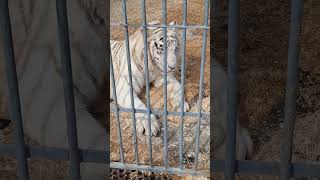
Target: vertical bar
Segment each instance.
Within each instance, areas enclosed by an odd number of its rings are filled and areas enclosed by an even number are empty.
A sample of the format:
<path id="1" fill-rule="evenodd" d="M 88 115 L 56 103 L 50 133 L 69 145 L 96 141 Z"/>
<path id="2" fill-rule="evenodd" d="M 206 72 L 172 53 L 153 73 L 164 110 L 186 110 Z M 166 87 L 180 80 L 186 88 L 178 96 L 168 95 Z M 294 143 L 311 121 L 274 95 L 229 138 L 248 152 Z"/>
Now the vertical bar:
<path id="1" fill-rule="evenodd" d="M 121 163 L 124 163 L 124 153 L 122 139 L 121 127 L 120 123 L 119 110 L 117 99 L 116 89 L 116 85 L 114 75 L 114 71 L 112 57 L 111 52 L 110 54 L 110 71 L 112 84 L 113 88 L 112 87 L 113 94 L 113 98 L 115 103 L 116 113 L 116 123 L 118 131 L 118 141 L 120 148 L 120 157 Z"/>
<path id="2" fill-rule="evenodd" d="M 289 40 L 288 59 L 288 64 L 287 83 L 286 88 L 285 111 L 285 116 L 284 127 L 282 131 L 281 147 L 280 158 L 280 180 L 289 180 L 292 174 L 291 163 L 294 126 L 296 115 L 296 103 L 298 80 L 298 75 L 299 55 L 300 51 L 299 44 L 299 35 L 300 31 L 303 12 L 303 0 L 292 0 L 291 11 L 290 34 Z"/>
<path id="3" fill-rule="evenodd" d="M 163 45 L 164 49 L 163 58 L 163 71 L 165 72 L 164 75 L 164 163 L 166 168 L 168 168 L 168 153 L 167 131 L 167 2 L 166 0 L 162 0 L 162 11 L 163 37 Z"/>
<path id="4" fill-rule="evenodd" d="M 148 56 L 148 48 L 147 35 L 147 31 L 146 24 L 147 26 L 146 19 L 146 13 L 145 0 L 141 0 L 142 16 L 142 25 L 144 32 L 143 30 L 144 46 L 144 64 L 145 68 L 146 86 L 147 103 L 147 107 L 148 125 L 148 131 L 150 132 L 148 137 L 149 155 L 149 162 L 152 167 L 152 152 L 151 129 L 151 122 L 150 113 L 151 115 L 150 106 L 150 84 L 149 75 Z"/>
<path id="5" fill-rule="evenodd" d="M 63 80 L 64 93 L 65 105 L 67 124 L 67 129 L 68 141 L 70 153 L 70 159 L 71 163 L 70 170 L 70 177 L 75 180 L 80 180 L 80 161 L 78 145 L 77 132 L 76 117 L 75 108 L 73 87 L 72 70 L 71 63 L 70 46 L 68 24 L 67 13 L 66 0 L 56 0 L 56 7 L 58 24 L 60 47 L 61 62 L 62 66 Z"/>
<path id="6" fill-rule="evenodd" d="M 122 0 L 122 14 L 124 18 L 125 34 L 126 49 L 127 55 L 128 72 L 129 76 L 130 94 L 132 111 L 131 116 L 132 116 L 133 134 L 134 138 L 133 139 L 135 154 L 136 165 L 137 164 L 139 164 L 138 153 L 137 139 L 136 126 L 136 122 L 135 111 L 133 93 L 132 78 L 131 61 L 129 41 L 128 24 L 127 19 L 126 4 L 126 0 Z"/>
<path id="7" fill-rule="evenodd" d="M 185 64 L 186 38 L 186 33 L 187 15 L 187 0 L 183 0 L 183 20 L 182 25 L 186 27 L 183 28 L 182 37 L 182 51 L 181 70 L 181 97 L 180 104 L 181 102 L 180 117 L 180 123 L 179 130 L 180 136 L 179 153 L 180 167 L 182 170 L 183 166 L 183 157 L 184 139 L 183 135 L 184 119 L 184 100 L 185 96 L 184 92 L 185 88 Z"/>
<path id="8" fill-rule="evenodd" d="M 240 5 L 239 0 L 229 0 L 228 36 L 228 91 L 227 100 L 228 108 L 226 128 L 227 135 L 226 140 L 225 164 L 224 175 L 226 180 L 235 180 L 236 160 L 235 162 L 236 154 L 236 128 L 238 100 L 237 95 L 238 89 L 239 67 L 238 63 L 239 57 L 239 41 L 240 35 L 239 31 Z"/>
<path id="9" fill-rule="evenodd" d="M 215 101 L 216 93 L 214 89 L 215 85 L 217 81 L 217 75 L 214 69 L 217 63 L 217 50 L 216 45 L 218 44 L 217 41 L 218 32 L 217 34 L 218 28 L 217 30 L 218 24 L 218 12 L 218 4 L 217 0 L 211 0 L 210 6 L 210 61 L 210 110 L 210 114 L 214 114 L 216 111 L 216 103 Z M 213 142 L 215 138 L 213 134 L 214 134 L 214 120 L 213 116 L 214 115 L 210 116 L 210 147 L 209 145 L 210 151 L 209 149 L 210 155 L 210 169 L 211 169 L 216 165 L 211 161 L 215 158 L 214 157 L 213 155 L 215 146 Z"/>
<path id="10" fill-rule="evenodd" d="M 17 174 L 20 179 L 25 180 L 29 180 L 28 164 L 27 159 L 25 143 L 24 139 L 23 124 L 22 119 L 20 98 L 19 91 L 14 53 L 10 18 L 8 4 L 8 0 L 0 0 L 0 18 L 1 38 L 3 41 L 3 45 L 6 73 L 10 100 L 9 105 L 10 118 L 12 119 L 15 124 L 15 129 L 14 133 L 15 133 L 16 148 L 17 168 Z"/>
<path id="11" fill-rule="evenodd" d="M 207 29 L 204 29 L 203 32 L 202 47 L 201 60 L 200 75 L 199 90 L 198 109 L 198 116 L 196 134 L 196 144 L 195 155 L 196 155 L 195 159 L 195 163 L 194 170 L 197 170 L 198 164 L 199 147 L 200 141 L 200 135 L 201 115 L 202 104 L 203 90 L 204 73 L 204 69 L 206 57 L 206 52 L 207 34 Z M 208 27 L 208 23 L 209 5 L 209 0 L 206 0 L 205 3 L 205 9 L 204 22 L 204 26 Z"/>
<path id="12" fill-rule="evenodd" d="M 106 1 L 100 3 L 102 7 L 104 6 L 106 11 L 104 12 L 106 13 L 104 18 L 103 18 L 106 22 L 102 24 L 105 26 L 105 37 L 104 37 L 106 45 L 107 50 L 107 54 L 110 58 L 108 63 L 108 59 L 106 56 L 105 60 L 107 60 L 106 67 L 107 65 L 106 71 L 110 71 L 108 72 L 110 76 L 111 70 L 111 66 L 113 69 L 113 65 L 111 60 L 112 58 L 111 48 L 110 37 L 110 3 Z M 105 115 L 103 112 L 105 118 L 104 127 L 106 140 L 105 141 L 105 150 L 106 150 L 104 154 L 105 156 L 104 162 L 107 166 L 107 168 L 105 168 L 106 173 L 106 177 L 110 177 L 110 126 L 110 109 L 110 103 L 107 103 L 108 107 L 106 109 Z M 109 96 L 110 97 L 109 93 L 111 93 L 110 90 L 110 78 L 108 76 L 106 79 L 106 84 L 109 88 L 107 88 L 107 97 Z M 119 144 L 120 148 L 120 159 L 122 155 L 121 163 L 122 162 L 123 164 L 123 158 L 124 160 L 123 154 L 123 150 L 122 143 Z M 121 130 L 120 132 L 118 131 L 120 135 L 120 137 L 118 134 L 118 138 L 122 140 L 121 134 Z M 117 130 L 120 130 L 119 126 Z M 117 109 L 117 114 L 118 112 L 119 114 L 118 109 Z M 118 108 L 117 104 L 116 105 L 116 109 L 117 107 Z M 115 90 L 115 86 L 113 86 L 114 88 Z M 112 74 L 114 74 L 113 71 Z M 113 79 L 114 81 L 114 76 Z"/>

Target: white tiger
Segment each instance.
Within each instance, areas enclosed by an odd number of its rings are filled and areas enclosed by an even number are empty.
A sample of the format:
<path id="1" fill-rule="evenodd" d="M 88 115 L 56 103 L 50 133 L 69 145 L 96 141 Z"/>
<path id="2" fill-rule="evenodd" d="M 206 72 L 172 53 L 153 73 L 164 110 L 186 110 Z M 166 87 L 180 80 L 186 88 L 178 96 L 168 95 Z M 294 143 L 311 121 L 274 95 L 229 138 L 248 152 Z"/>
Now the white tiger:
<path id="1" fill-rule="evenodd" d="M 181 85 L 174 76 L 174 69 L 176 71 L 179 54 L 179 39 L 178 34 L 174 28 L 167 28 L 167 72 L 166 73 L 163 65 L 163 55 L 164 51 L 163 44 L 163 32 L 162 28 L 154 27 L 148 27 L 148 42 L 147 40 L 148 48 L 148 59 L 150 83 L 153 83 L 156 88 L 159 88 L 164 82 L 164 78 L 163 74 L 167 73 L 167 77 L 168 97 L 172 99 L 174 103 L 174 107 L 177 111 L 182 104 L 181 102 Z M 126 45 L 125 41 L 117 41 L 111 40 L 110 43 L 111 44 L 112 58 L 113 63 L 117 98 L 119 107 L 131 108 L 130 89 L 128 69 L 126 49 Z M 144 52 L 144 46 L 143 29 L 139 29 L 134 34 L 129 37 L 130 53 L 131 57 L 132 79 L 133 88 L 134 106 L 137 109 L 146 109 L 146 106 L 138 96 L 141 93 L 142 89 L 146 84 L 144 60 L 145 53 Z M 137 131 L 140 133 L 146 132 L 146 134 L 149 134 L 147 116 L 144 114 L 136 113 L 137 121 Z M 151 115 L 151 130 L 154 137 L 160 129 L 160 125 L 157 121 L 154 115 Z M 188 103 L 184 100 L 184 111 L 188 111 L 189 107 Z M 148 24 L 157 25 L 161 25 L 157 20 Z M 109 98 L 113 98 L 112 90 Z M 174 25 L 176 22 L 172 22 L 168 25 Z M 110 86 L 112 89 L 112 80 L 110 80 Z"/>

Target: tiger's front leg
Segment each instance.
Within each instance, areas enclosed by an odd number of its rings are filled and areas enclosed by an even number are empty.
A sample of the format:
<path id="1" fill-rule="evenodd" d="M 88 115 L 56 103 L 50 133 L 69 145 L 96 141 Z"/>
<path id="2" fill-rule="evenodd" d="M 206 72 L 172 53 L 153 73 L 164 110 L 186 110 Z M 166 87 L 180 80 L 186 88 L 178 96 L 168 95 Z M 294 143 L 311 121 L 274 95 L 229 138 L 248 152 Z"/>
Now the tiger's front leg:
<path id="1" fill-rule="evenodd" d="M 168 96 L 173 102 L 173 107 L 175 111 L 180 111 L 182 105 L 181 100 L 181 92 L 182 86 L 179 81 L 175 78 L 173 74 L 168 74 L 167 79 L 167 92 Z M 154 86 L 157 88 L 159 88 L 161 86 L 165 86 L 163 77 L 161 77 L 154 82 Z M 190 111 L 189 110 L 189 104 L 184 100 L 183 99 L 184 107 L 184 112 Z"/>
<path id="2" fill-rule="evenodd" d="M 132 108 L 131 104 L 130 87 L 125 78 L 120 78 L 117 83 L 116 87 L 118 104 L 120 107 L 127 108 Z M 138 133 L 143 134 L 145 131 L 146 135 L 149 135 L 148 126 L 149 124 L 147 115 L 142 113 L 135 113 L 136 121 L 136 128 Z M 156 136 L 160 130 L 160 124 L 157 120 L 155 116 L 152 114 L 150 115 L 151 123 L 151 135 Z M 142 109 L 147 110 L 146 106 L 137 95 L 137 94 L 133 89 L 133 93 L 134 107 L 136 109 Z M 134 81 L 133 84 L 135 84 Z"/>

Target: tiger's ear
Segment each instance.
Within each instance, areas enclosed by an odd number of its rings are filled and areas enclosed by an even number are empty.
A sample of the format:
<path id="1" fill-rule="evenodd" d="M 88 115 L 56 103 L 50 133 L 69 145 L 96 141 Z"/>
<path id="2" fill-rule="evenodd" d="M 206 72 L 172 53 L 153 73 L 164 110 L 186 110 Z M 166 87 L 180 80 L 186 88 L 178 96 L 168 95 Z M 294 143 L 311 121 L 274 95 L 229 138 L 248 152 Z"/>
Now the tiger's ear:
<path id="1" fill-rule="evenodd" d="M 173 21 L 168 24 L 170 25 L 175 25 L 176 23 L 177 22 Z"/>
<path id="2" fill-rule="evenodd" d="M 173 26 L 177 24 L 176 23 L 175 21 L 171 21 L 169 24 L 169 26 Z M 172 30 L 176 30 L 178 28 L 174 27 L 169 28 Z"/>

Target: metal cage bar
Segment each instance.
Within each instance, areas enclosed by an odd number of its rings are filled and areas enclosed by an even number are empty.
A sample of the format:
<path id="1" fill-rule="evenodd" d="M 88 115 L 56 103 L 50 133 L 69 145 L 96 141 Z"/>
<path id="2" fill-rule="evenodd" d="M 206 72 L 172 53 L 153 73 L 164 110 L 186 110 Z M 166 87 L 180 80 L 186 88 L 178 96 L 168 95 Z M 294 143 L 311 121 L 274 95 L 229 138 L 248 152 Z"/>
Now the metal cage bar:
<path id="1" fill-rule="evenodd" d="M 285 113 L 284 126 L 282 134 L 281 146 L 280 159 L 281 164 L 280 167 L 280 180 L 289 180 L 292 174 L 291 164 L 294 127 L 296 116 L 296 104 L 298 81 L 299 52 L 299 37 L 302 19 L 303 9 L 303 0 L 292 0 L 290 30 L 289 40 L 288 59 L 288 66 L 286 91 L 285 108 Z"/>
<path id="2" fill-rule="evenodd" d="M 164 49 L 163 58 L 163 67 L 164 67 L 163 71 L 165 72 L 164 75 L 164 111 L 163 109 L 164 115 L 163 113 L 164 119 L 163 125 L 164 127 L 164 137 L 163 135 L 164 141 L 164 165 L 167 169 L 168 167 L 168 146 L 167 137 L 168 133 L 167 126 L 167 85 L 167 2 L 166 0 L 162 0 L 162 16 L 163 34 L 163 45 Z"/>
<path id="3" fill-rule="evenodd" d="M 26 145 L 25 147 L 27 152 L 28 152 L 26 157 L 32 159 L 39 159 L 58 160 L 62 160 L 66 161 L 70 160 L 70 153 L 69 149 L 58 148 L 41 146 L 30 145 Z M 83 149 L 79 149 L 79 158 L 80 162 L 99 163 L 104 163 L 108 160 L 105 155 L 106 151 L 102 151 Z M 16 149 L 16 148 L 15 144 L 4 144 L 0 143 L 0 155 L 8 155 L 12 156 L 16 154 L 14 153 Z"/>
<path id="4" fill-rule="evenodd" d="M 10 117 L 13 121 L 15 126 L 15 131 L 14 131 L 16 147 L 13 151 L 14 151 L 17 159 L 17 174 L 21 179 L 25 180 L 29 180 L 28 166 L 24 136 L 22 117 L 19 90 L 17 76 L 13 44 L 10 18 L 8 4 L 8 0 L 0 0 L 0 23 L 1 37 L 4 49 L 4 60 L 5 64 L 9 95 L 10 100 L 9 105 L 9 109 Z"/>
<path id="5" fill-rule="evenodd" d="M 67 124 L 67 132 L 68 140 L 70 155 L 70 163 L 71 161 L 70 170 L 70 177 L 75 180 L 80 180 L 80 159 L 78 145 L 77 126 L 76 121 L 76 117 L 74 97 L 73 87 L 72 70 L 70 49 L 69 30 L 68 26 L 67 11 L 67 7 L 66 0 L 57 0 L 56 3 L 57 18 L 58 24 L 59 36 L 61 61 L 63 78 L 63 83 L 65 104 Z"/>
<path id="6" fill-rule="evenodd" d="M 228 132 L 226 136 L 225 166 L 224 175 L 226 180 L 234 180 L 235 178 L 236 160 L 235 162 L 236 150 L 236 128 L 238 100 L 237 95 L 238 89 L 239 67 L 238 63 L 239 57 L 239 41 L 240 35 L 239 30 L 240 4 L 239 0 L 229 0 L 229 6 L 228 29 L 228 88 L 227 101 L 228 109 L 226 127 L 226 132 Z"/>
<path id="7" fill-rule="evenodd" d="M 128 71 L 129 77 L 130 92 L 131 104 L 132 109 L 134 109 L 134 100 L 133 95 L 132 76 L 131 63 L 130 48 L 129 39 L 128 26 L 125 26 L 125 40 L 127 56 Z M 139 164 L 138 149 L 137 141 L 136 122 L 135 112 L 133 110 L 132 112 L 132 119 L 133 137 L 134 135 L 133 140 L 134 146 L 135 158 L 136 164 Z M 126 0 L 122 0 L 122 13 L 124 20 L 124 24 L 126 25 L 128 24 L 127 19 L 126 4 Z"/>
<path id="8" fill-rule="evenodd" d="M 116 105 L 116 122 L 118 133 L 118 141 L 120 149 L 120 159 L 123 164 L 124 162 L 124 152 L 122 138 L 121 128 L 119 111 L 117 99 L 116 85 L 114 76 L 114 72 L 112 56 L 110 53 L 110 71 L 111 79 L 113 87 L 113 89 L 112 87 L 114 101 Z"/>
<path id="9" fill-rule="evenodd" d="M 200 134 L 201 116 L 202 102 L 203 94 L 204 74 L 204 69 L 206 57 L 206 53 L 207 35 L 207 30 L 203 30 L 202 48 L 201 57 L 200 75 L 199 86 L 199 90 L 198 109 L 198 116 L 196 134 L 196 142 L 195 155 L 195 159 L 194 170 L 197 170 L 198 166 L 199 147 L 200 145 Z M 204 26 L 208 26 L 208 22 L 209 6 L 209 0 L 206 0 L 205 3 Z"/>
<path id="10" fill-rule="evenodd" d="M 280 174 L 280 162 L 276 161 L 262 161 L 252 160 L 248 161 L 240 160 L 242 161 L 237 160 L 236 163 L 236 167 L 235 172 L 242 174 L 262 175 L 279 176 Z M 292 163 L 292 177 L 300 177 L 311 178 L 320 177 L 320 164 L 318 163 Z M 225 161 L 221 160 L 213 160 L 215 161 L 211 161 L 212 166 L 211 167 L 211 172 L 220 172 L 224 171 L 225 165 Z"/>
<path id="11" fill-rule="evenodd" d="M 147 110 L 143 109 L 135 109 L 133 110 L 129 108 L 125 108 L 119 107 L 119 112 L 133 112 L 146 114 L 147 112 Z M 163 115 L 164 113 L 164 111 L 156 109 L 151 109 L 151 114 L 159 115 Z M 193 117 L 197 117 L 198 115 L 198 113 L 192 112 L 184 112 L 184 116 Z M 179 116 L 181 115 L 180 113 L 182 112 L 177 112 L 167 111 L 167 114 L 170 116 Z M 201 112 L 201 116 L 204 117 L 209 118 L 210 116 L 210 114 L 205 112 Z M 112 113 L 113 112 L 116 112 L 116 108 L 111 108 Z"/>
<path id="12" fill-rule="evenodd" d="M 194 25 L 155 25 L 149 24 L 151 25 L 147 25 L 147 27 L 156 27 L 161 28 L 165 27 L 170 28 L 189 29 L 205 29 L 209 30 L 209 27 L 208 26 Z M 139 28 L 142 26 L 140 25 L 135 24 L 131 24 L 115 23 L 111 22 L 110 25 L 111 26 L 122 26 L 135 28 Z"/>
<path id="13" fill-rule="evenodd" d="M 213 90 L 213 88 L 218 81 L 218 79 L 216 71 L 214 71 L 214 67 L 218 64 L 217 57 L 217 40 L 219 35 L 218 30 L 217 28 L 213 28 L 211 29 L 210 30 L 210 111 L 212 114 L 216 113 L 216 102 L 215 104 L 216 91 Z M 210 26 L 213 27 L 218 27 L 218 4 L 217 0 L 212 0 L 210 6 Z M 212 142 L 214 142 L 214 138 L 215 138 L 212 132 L 214 130 L 212 130 L 215 124 L 214 121 L 216 120 L 210 118 L 210 128 L 210 150 L 209 149 L 210 155 L 210 160 L 214 159 L 213 153 L 215 148 L 214 143 L 211 143 Z M 211 160 L 210 162 L 210 169 L 215 166 Z"/>
<path id="14" fill-rule="evenodd" d="M 148 137 L 149 155 L 149 162 L 152 167 L 152 142 L 151 138 L 152 134 L 151 129 L 151 119 L 150 100 L 150 85 L 149 74 L 148 55 L 148 48 L 147 35 L 147 31 L 146 24 L 147 26 L 146 17 L 146 13 L 145 0 L 141 0 L 142 16 L 142 22 L 144 43 L 144 64 L 145 68 L 146 86 L 147 104 L 147 109 L 148 125 L 148 129 L 149 133 Z"/>
<path id="15" fill-rule="evenodd" d="M 204 172 L 200 171 L 196 172 L 190 169 L 183 169 L 170 167 L 156 166 L 140 165 L 138 166 L 134 164 L 124 164 L 113 162 L 111 162 L 110 166 L 111 168 L 122 169 L 126 169 L 143 171 L 161 173 L 166 173 L 184 175 L 203 176 L 208 176 L 208 172 Z"/>
<path id="16" fill-rule="evenodd" d="M 146 166 L 143 170 L 158 170 L 163 168 L 165 172 L 173 172 L 172 169 L 176 170 L 176 173 L 184 172 L 188 172 L 187 174 L 197 175 L 197 171 L 194 169 L 183 169 L 183 116 L 192 117 L 198 117 L 197 123 L 198 127 L 196 130 L 198 136 L 197 141 L 196 153 L 198 158 L 199 150 L 200 125 L 203 117 L 208 117 L 211 115 L 206 112 L 201 112 L 202 97 L 199 97 L 199 112 L 194 113 L 192 112 L 184 112 L 184 90 L 185 68 L 185 59 L 186 37 L 186 29 L 190 27 L 190 29 L 194 28 L 204 30 L 203 35 L 203 42 L 201 60 L 199 90 L 199 95 L 202 96 L 203 86 L 206 46 L 207 30 L 209 30 L 208 20 L 209 8 L 209 0 L 205 0 L 205 7 L 206 11 L 204 15 L 204 26 L 187 26 L 187 1 L 184 0 L 183 7 L 183 25 L 167 25 L 167 0 L 162 0 L 162 25 L 157 25 L 147 24 L 146 19 L 146 13 L 145 0 L 140 0 L 142 13 L 141 17 L 142 21 L 142 25 L 136 25 L 128 24 L 126 20 L 127 18 L 124 12 L 123 14 L 125 21 L 124 23 L 112 24 L 110 25 L 123 26 L 126 30 L 130 27 L 137 27 L 143 29 L 144 47 L 144 53 L 148 55 L 147 50 L 147 27 L 157 27 L 162 28 L 163 36 L 163 45 L 164 49 L 163 58 L 163 71 L 167 72 L 167 28 L 182 28 L 182 40 L 183 48 L 182 52 L 181 81 L 182 88 L 181 93 L 182 97 L 181 100 L 182 106 L 179 112 L 169 112 L 167 109 L 167 87 L 168 81 L 166 72 L 163 74 L 164 84 L 163 90 L 164 94 L 164 106 L 163 110 L 154 110 L 150 109 L 150 87 L 148 77 L 149 73 L 148 66 L 148 56 L 144 56 L 144 62 L 146 82 L 147 109 L 143 109 L 125 108 L 121 107 L 111 108 L 111 112 L 126 112 L 147 114 L 150 126 L 150 114 L 163 115 L 164 137 L 163 157 L 164 167 L 158 167 L 152 166 L 152 149 L 150 136 L 148 137 L 150 166 Z M 168 131 L 167 116 L 180 116 L 179 133 L 179 138 L 180 142 L 179 149 L 179 168 L 169 167 L 168 158 Z M 128 167 L 138 169 L 145 165 L 111 162 L 111 164 L 116 165 L 112 168 Z M 122 11 L 125 12 L 124 2 L 122 2 Z M 128 75 L 132 78 L 132 74 Z M 128 73 L 131 73 L 130 68 Z M 131 57 L 129 53 L 128 58 Z M 130 37 L 126 37 L 127 40 Z"/>
<path id="17" fill-rule="evenodd" d="M 181 170 L 183 167 L 183 156 L 184 138 L 183 134 L 184 122 L 184 112 L 184 100 L 185 96 L 184 92 L 185 88 L 184 89 L 185 79 L 185 65 L 186 45 L 186 28 L 184 28 L 182 31 L 182 48 L 181 71 L 181 97 L 180 101 L 181 107 L 180 111 L 179 134 L 179 142 L 180 140 L 179 149 L 179 166 Z M 187 0 L 183 0 L 183 20 L 182 24 L 185 26 L 187 25 Z"/>
<path id="18" fill-rule="evenodd" d="M 237 166 L 236 171 L 241 174 L 266 175 L 279 176 L 280 172 L 280 162 L 276 161 L 263 161 L 251 160 L 249 161 L 236 161 Z M 31 159 L 37 159 L 60 160 L 69 160 L 69 156 L 70 154 L 68 149 L 57 148 L 38 146 L 26 145 L 27 157 Z M 124 164 L 112 162 L 110 164 L 110 168 L 122 168 L 127 169 L 147 171 L 162 172 L 167 172 L 171 174 L 176 174 L 176 173 L 188 175 L 208 175 L 208 172 L 195 172 L 192 170 L 176 168 L 171 168 L 165 169 L 162 167 L 156 166 L 152 167 L 143 165 L 129 164 Z M 292 177 L 304 177 L 309 178 L 320 177 L 320 163 L 292 163 Z M 81 162 L 104 163 L 105 161 L 105 151 L 99 151 L 83 149 L 79 149 Z M 14 156 L 16 151 L 16 144 L 0 144 L 0 155 L 7 155 Z M 211 161 L 211 172 L 223 172 L 225 165 L 225 161 L 219 160 Z"/>

